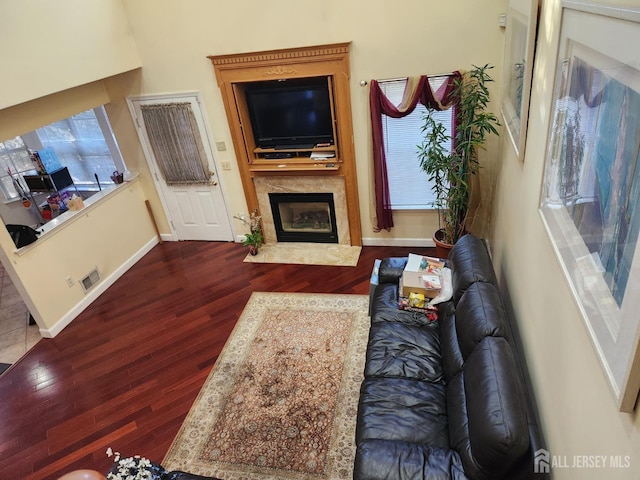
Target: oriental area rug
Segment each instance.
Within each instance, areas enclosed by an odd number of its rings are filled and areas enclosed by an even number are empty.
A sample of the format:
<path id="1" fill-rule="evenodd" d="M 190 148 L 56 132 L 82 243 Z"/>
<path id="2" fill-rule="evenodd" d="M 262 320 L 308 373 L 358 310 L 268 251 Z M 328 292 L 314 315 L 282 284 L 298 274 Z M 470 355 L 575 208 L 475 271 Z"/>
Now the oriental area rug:
<path id="1" fill-rule="evenodd" d="M 355 422 L 369 328 L 367 295 L 350 295 L 254 292 L 249 300 L 162 464 L 167 470 L 177 470 L 229 480 L 262 479 L 352 479 L 355 450 Z"/>

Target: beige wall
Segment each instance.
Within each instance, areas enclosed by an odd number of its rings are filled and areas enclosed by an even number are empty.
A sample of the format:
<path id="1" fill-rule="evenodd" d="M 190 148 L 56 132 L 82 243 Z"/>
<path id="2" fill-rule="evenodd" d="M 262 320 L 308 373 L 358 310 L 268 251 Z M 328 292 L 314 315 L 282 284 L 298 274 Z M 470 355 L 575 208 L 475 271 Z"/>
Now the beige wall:
<path id="1" fill-rule="evenodd" d="M 131 187 L 134 194 L 125 201 L 122 192 L 101 201 L 100 205 L 68 224 L 62 225 L 56 235 L 43 237 L 23 255 L 16 254 L 14 244 L 5 229 L 0 230 L 0 241 L 2 262 L 19 290 L 30 311 L 37 321 L 44 336 L 54 336 L 76 316 L 95 297 L 96 291 L 86 297 L 78 281 L 97 265 L 105 281 L 95 290 L 102 291 L 129 267 L 145 251 L 158 241 L 144 202 L 149 199 L 154 212 L 161 213 L 162 208 L 128 112 L 122 90 L 134 90 L 139 83 L 140 71 L 136 70 L 20 104 L 0 111 L 0 138 L 6 139 L 78 112 L 104 104 L 109 117 L 113 119 L 114 132 L 119 142 L 127 168 L 141 172 L 139 178 Z M 19 222 L 20 216 L 13 211 L 22 208 L 19 201 L 0 208 L 5 223 L 15 222 L 31 224 L 33 220 Z M 157 220 L 163 230 L 168 231 L 167 219 L 161 214 Z M 66 282 L 66 276 L 70 276 L 77 282 L 70 289 Z"/>
<path id="2" fill-rule="evenodd" d="M 561 12 L 560 0 L 544 1 L 538 42 L 525 161 L 518 162 L 504 134 L 498 198 L 496 204 L 496 224 L 492 239 L 492 248 L 497 267 L 509 287 L 523 336 L 549 449 L 552 455 L 566 456 L 571 463 L 574 455 L 631 455 L 630 469 L 578 469 L 560 468 L 555 470 L 555 479 L 640 479 L 640 421 L 637 414 L 618 413 L 614 400 L 581 316 L 560 268 L 538 210 L 554 78 Z M 638 8 L 640 1 L 624 3 Z"/>
<path id="3" fill-rule="evenodd" d="M 75 0 L 61 0 L 54 2 L 42 0 L 10 0 L 0 3 L 0 56 L 3 66 L 0 82 L 0 107 L 0 135 L 3 140 L 110 101 L 108 90 L 114 90 L 112 85 L 135 85 L 136 72 L 131 70 L 140 66 L 140 59 L 120 1 L 86 2 Z M 45 336 L 55 335 L 112 282 L 116 279 L 157 241 L 144 201 L 158 202 L 155 189 L 146 190 L 147 180 L 141 178 L 138 182 L 122 188 L 99 204 L 78 214 L 73 221 L 44 236 L 19 255 L 6 229 L 0 230 L 0 258 Z M 96 266 L 104 280 L 86 295 L 78 282 Z M 126 133 L 121 136 L 127 143 L 124 150 L 131 155 L 130 168 L 144 168 L 145 162 L 138 164 L 140 147 Z M 20 219 L 13 204 L 2 210 L 9 217 L 6 223 Z M 123 100 L 116 97 L 113 108 L 108 107 L 118 120 Z M 71 277 L 75 283 L 71 287 L 67 285 L 66 277 Z"/>
<path id="4" fill-rule="evenodd" d="M 11 265 L 7 269 L 37 322 L 44 337 L 54 337 L 83 309 L 150 249 L 158 242 L 144 202 L 145 196 L 140 182 L 135 181 L 118 187 L 105 199 L 76 213 L 65 225 L 45 234 L 33 244 L 23 248 L 19 254 L 13 253 L 14 247 L 8 234 L 0 235 L 0 243 L 3 249 L 2 265 Z M 85 294 L 79 280 L 96 268 L 102 279 L 101 283 Z M 74 285 L 68 286 L 66 277 L 72 278 Z"/>
<path id="5" fill-rule="evenodd" d="M 87 2 L 83 0 L 3 0 L 0 4 L 0 55 L 2 62 L 2 74 L 0 78 L 0 109 L 71 88 L 139 67 L 140 61 L 120 0 L 103 0 L 99 2 Z"/>
<path id="6" fill-rule="evenodd" d="M 494 64 L 494 78 L 501 78 L 503 30 L 498 23 L 499 14 L 505 10 L 506 0 L 477 2 L 458 0 L 437 3 L 420 0 L 406 0 L 398 3 L 387 0 L 302 0 L 294 2 L 282 0 L 239 2 L 214 2 L 199 0 L 184 3 L 165 0 L 123 0 L 124 6 L 143 62 L 141 90 L 145 93 L 160 93 L 196 90 L 202 93 L 213 140 L 226 142 L 227 152 L 218 152 L 217 161 L 229 161 L 234 166 L 230 172 L 222 171 L 222 184 L 232 213 L 247 212 L 221 96 L 215 80 L 212 66 L 207 56 L 351 41 L 351 91 L 354 134 L 363 235 L 365 243 L 426 244 L 436 228 L 437 217 L 431 213 L 397 213 L 394 217 L 396 227 L 389 233 L 373 234 L 370 192 L 370 150 L 368 108 L 368 87 L 360 88 L 359 81 L 451 71 L 468 68 L 473 64 Z M 496 143 L 487 158 L 495 163 L 498 148 Z M 455 33 L 450 27 L 446 18 L 456 19 Z M 488 165 L 481 175 L 489 174 L 494 169 Z M 490 202 L 489 187 L 485 202 Z M 234 227 L 242 232 L 238 222 Z"/>
<path id="7" fill-rule="evenodd" d="M 398 214 L 392 233 L 374 234 L 371 229 L 368 109 L 367 102 L 368 89 L 359 86 L 360 80 L 445 72 L 487 62 L 495 65 L 494 78 L 502 78 L 503 31 L 498 25 L 498 15 L 505 10 L 506 0 L 477 2 L 458 0 L 445 2 L 364 0 L 211 2 L 203 0 L 180 2 L 165 0 L 123 0 L 124 9 L 144 67 L 101 82 L 112 102 L 106 107 L 128 167 L 141 171 L 137 191 L 125 193 L 102 218 L 87 219 L 88 228 L 118 228 L 118 218 L 125 214 L 127 194 L 135 198 L 132 223 L 142 225 L 141 234 L 130 239 L 130 247 L 108 235 L 104 239 L 91 237 L 95 245 L 83 244 L 76 256 L 84 259 L 73 269 L 84 274 L 97 257 L 117 273 L 116 264 L 134 256 L 154 234 L 140 206 L 140 199 L 149 198 L 157 211 L 161 208 L 123 98 L 129 95 L 200 91 L 214 140 L 227 143 L 227 151 L 217 153 L 217 161 L 236 162 L 222 102 L 207 55 L 222 54 L 351 41 L 351 91 L 364 242 L 418 244 L 430 236 L 435 224 L 433 215 L 422 213 Z M 631 469 L 614 471 L 557 469 L 555 478 L 640 478 L 640 425 L 636 415 L 618 413 L 581 318 L 559 268 L 537 210 L 554 73 L 561 0 L 542 0 L 542 24 L 539 38 L 526 158 L 523 164 L 515 159 L 505 136 L 491 144 L 483 160 L 483 217 L 476 232 L 489 237 L 500 277 L 508 283 L 524 340 L 542 419 L 543 427 L 552 455 L 632 455 Z M 58 263 L 38 254 L 60 297 L 38 296 L 33 303 L 58 302 L 56 313 L 71 310 L 78 298 L 57 284 L 65 280 Z M 222 183 L 232 214 L 247 211 L 237 168 L 222 172 Z M 0 233 L 3 261 L 21 261 L 12 256 L 9 236 Z M 84 238 L 79 228 L 75 235 L 61 236 L 55 247 L 79 244 Z M 35 261 L 26 260 L 15 268 L 26 277 L 35 274 Z M 33 47 L 30 38 L 18 36 L 28 49 Z M 0 113 L 0 132 L 8 117 Z M 161 217 L 161 231 L 168 232 L 166 220 Z M 499 99 L 499 85 L 494 86 L 494 99 Z M 69 41 L 65 34 L 60 34 L 62 46 Z M 35 119 L 44 119 L 46 112 L 39 111 Z M 498 194 L 492 203 L 495 180 Z M 58 13 L 57 25 L 66 23 Z M 625 5 L 640 6 L 636 0 Z M 493 202 L 495 215 L 489 215 Z M 109 248 L 116 248 L 112 258 Z"/>

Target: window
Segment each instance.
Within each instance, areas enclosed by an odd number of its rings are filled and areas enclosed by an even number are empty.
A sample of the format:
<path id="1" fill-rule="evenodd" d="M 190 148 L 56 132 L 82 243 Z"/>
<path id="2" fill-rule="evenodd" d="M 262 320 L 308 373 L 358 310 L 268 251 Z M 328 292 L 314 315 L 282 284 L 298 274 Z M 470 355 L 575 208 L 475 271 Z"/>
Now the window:
<path id="1" fill-rule="evenodd" d="M 98 191 L 97 176 L 101 185 L 112 184 L 111 176 L 116 169 L 123 173 L 125 166 L 103 107 L 97 107 L 27 133 L 8 141 L 0 142 L 0 188 L 6 199 L 11 200 L 19 197 L 13 182 L 20 178 L 20 174 L 36 174 L 35 165 L 30 159 L 29 150 L 39 150 L 52 147 L 61 165 L 68 168 L 75 185 L 82 191 Z"/>
<path id="2" fill-rule="evenodd" d="M 0 166 L 2 170 L 0 172 L 0 189 L 7 200 L 17 199 L 20 195 L 13 183 L 23 174 L 30 174 L 35 173 L 34 164 L 31 158 L 28 150 L 22 138 L 19 136 L 4 142 L 0 142 Z"/>
<path id="3" fill-rule="evenodd" d="M 434 208 L 433 204 L 435 200 L 428 177 L 421 168 L 417 155 L 418 147 L 421 143 L 424 135 L 421 131 L 423 115 L 426 111 L 426 107 L 418 103 L 414 111 L 410 114 L 402 118 L 392 118 L 386 115 L 382 114 L 382 125 L 389 186 L 392 208 L 396 210 L 427 209 Z M 393 103 L 398 106 L 402 101 L 406 80 L 383 81 L 379 82 L 380 87 L 385 96 Z M 453 121 L 453 108 L 436 114 L 438 120 L 443 122 L 448 133 L 451 137 L 451 128 Z M 445 77 L 435 77 L 429 81 L 435 91 L 445 79 Z"/>
<path id="4" fill-rule="evenodd" d="M 112 183 L 110 177 L 115 170 L 122 172 L 125 168 L 103 107 L 99 107 L 78 114 L 36 130 L 37 136 L 43 147 L 53 148 L 62 165 L 68 168 L 76 186 L 80 187 L 84 186 L 97 187 L 96 174 L 102 184 Z"/>

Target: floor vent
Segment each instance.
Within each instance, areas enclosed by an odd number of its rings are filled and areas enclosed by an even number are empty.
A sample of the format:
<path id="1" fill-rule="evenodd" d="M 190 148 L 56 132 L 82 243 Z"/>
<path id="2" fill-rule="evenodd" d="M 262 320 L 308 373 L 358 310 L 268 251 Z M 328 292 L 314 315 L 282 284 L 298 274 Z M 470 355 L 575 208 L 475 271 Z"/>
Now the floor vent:
<path id="1" fill-rule="evenodd" d="M 94 268 L 88 275 L 81 279 L 81 284 L 85 292 L 88 291 L 100 281 L 100 275 L 98 271 Z"/>

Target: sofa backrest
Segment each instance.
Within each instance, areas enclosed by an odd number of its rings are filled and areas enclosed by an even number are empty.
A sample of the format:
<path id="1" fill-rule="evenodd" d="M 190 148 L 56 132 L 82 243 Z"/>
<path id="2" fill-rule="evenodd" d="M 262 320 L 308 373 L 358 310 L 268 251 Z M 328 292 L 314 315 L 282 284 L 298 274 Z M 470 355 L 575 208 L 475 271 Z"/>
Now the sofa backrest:
<path id="1" fill-rule="evenodd" d="M 474 349 L 464 363 L 462 371 L 452 378 L 447 385 L 447 402 L 448 408 L 450 445 L 459 453 L 467 475 L 473 480 L 492 480 L 508 478 L 511 470 L 529 450 L 529 437 L 526 399 L 518 368 L 509 344 L 503 337 L 486 336 Z"/>
<path id="2" fill-rule="evenodd" d="M 472 235 L 466 235 L 456 243 L 448 258 L 452 273 L 453 295 L 449 308 L 443 309 L 439 318 L 444 377 L 447 384 L 447 402 L 451 447 L 458 451 L 467 474 L 472 480 L 485 479 L 517 478 L 516 473 L 523 469 L 533 473 L 532 463 L 526 460 L 531 454 L 529 401 L 520 363 L 514 348 L 510 323 L 498 287 L 490 256 L 482 240 Z"/>
<path id="3" fill-rule="evenodd" d="M 463 358 L 468 358 L 482 339 L 488 336 L 510 338 L 510 331 L 508 321 L 497 287 L 489 283 L 477 282 L 470 285 L 460 298 L 455 310 L 457 337 Z"/>
<path id="4" fill-rule="evenodd" d="M 470 285 L 464 292 L 455 308 L 444 309 L 440 314 L 440 332 L 444 374 L 446 379 L 450 379 L 462 370 L 465 361 L 471 354 L 475 348 L 486 336 L 503 337 L 509 339 L 511 335 L 508 320 L 497 289 L 492 283 L 477 282 Z"/>
<path id="5" fill-rule="evenodd" d="M 453 293 L 452 300 L 456 304 L 466 289 L 472 284 L 476 282 L 487 282 L 497 286 L 497 281 L 490 256 L 484 243 L 479 237 L 468 234 L 458 240 L 449 253 L 448 260 L 452 273 L 452 281 Z"/>

